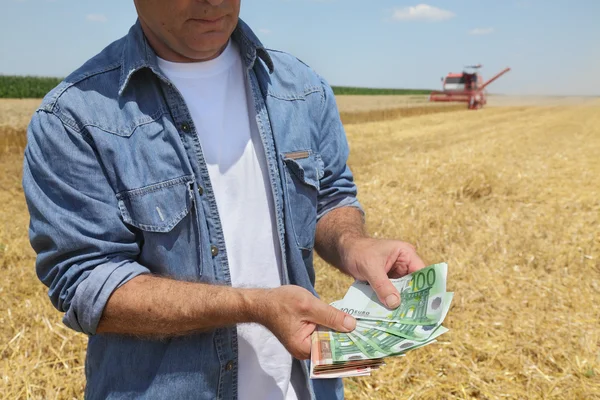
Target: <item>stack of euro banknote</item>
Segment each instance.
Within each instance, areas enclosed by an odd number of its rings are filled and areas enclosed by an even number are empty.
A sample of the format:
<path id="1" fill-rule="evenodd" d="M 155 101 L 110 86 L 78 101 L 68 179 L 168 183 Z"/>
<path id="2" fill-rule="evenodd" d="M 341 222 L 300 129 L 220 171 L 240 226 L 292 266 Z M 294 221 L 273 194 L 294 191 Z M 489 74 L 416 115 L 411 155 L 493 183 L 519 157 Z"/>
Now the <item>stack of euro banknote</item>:
<path id="1" fill-rule="evenodd" d="M 391 279 L 401 296 L 401 305 L 396 309 L 388 309 L 378 299 L 373 289 L 365 282 L 355 282 L 350 288 L 343 299 L 332 303 L 331 305 L 357 318 L 357 328 L 350 333 L 340 333 L 320 327 L 312 334 L 311 359 L 311 379 L 359 376 L 365 376 L 385 364 L 384 358 L 392 356 L 402 356 L 407 352 L 434 343 L 439 336 L 449 330 L 441 325 L 448 312 L 454 294 L 446 291 L 446 284 L 448 268 L 446 263 L 435 264 L 398 279 Z"/>

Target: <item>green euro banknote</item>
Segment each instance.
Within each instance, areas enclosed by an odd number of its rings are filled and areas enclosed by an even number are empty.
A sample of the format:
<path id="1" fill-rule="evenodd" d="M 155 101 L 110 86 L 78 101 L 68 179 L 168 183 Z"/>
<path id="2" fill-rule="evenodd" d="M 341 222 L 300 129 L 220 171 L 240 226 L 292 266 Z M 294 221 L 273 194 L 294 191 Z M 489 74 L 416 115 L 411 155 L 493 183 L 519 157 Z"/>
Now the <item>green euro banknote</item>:
<path id="1" fill-rule="evenodd" d="M 352 333 L 342 333 L 320 328 L 312 334 L 311 360 L 318 370 L 323 370 L 323 366 L 347 363 L 354 366 L 369 366 L 368 361 L 374 361 L 378 362 L 384 357 L 401 354 L 414 348 L 420 347 L 434 342 L 436 338 L 449 330 L 440 325 L 431 335 L 427 341 L 418 341 L 404 338 L 376 329 L 357 327 Z"/>
<path id="2" fill-rule="evenodd" d="M 323 371 L 342 368 L 346 369 L 351 367 L 362 368 L 377 366 L 382 364 L 381 360 L 371 358 L 365 355 L 348 334 L 336 332 L 320 326 L 312 335 L 311 340 L 311 367 L 316 371 Z"/>
<path id="3" fill-rule="evenodd" d="M 358 327 L 351 333 L 353 341 L 360 342 L 361 346 L 371 348 L 377 351 L 375 355 L 378 358 L 401 354 L 413 349 L 427 345 L 432 343 L 441 335 L 449 331 L 444 326 L 438 326 L 430 336 L 428 340 L 424 342 L 403 338 L 389 333 L 374 329 L 366 329 Z"/>
<path id="4" fill-rule="evenodd" d="M 391 322 L 379 320 L 371 320 L 361 319 L 357 320 L 358 327 L 365 329 L 369 328 L 387 332 L 397 336 L 418 341 L 425 341 L 429 339 L 437 327 L 439 327 L 449 311 L 453 296 L 452 292 L 440 293 L 441 303 L 438 303 L 434 298 L 431 305 L 432 311 L 428 315 L 435 319 L 438 318 L 438 322 L 430 325 L 423 325 L 407 324 L 400 322 Z M 440 312 L 439 318 L 437 315 L 434 316 L 432 312 L 439 312 Z"/>
<path id="5" fill-rule="evenodd" d="M 377 295 L 369 284 L 365 282 L 355 282 L 350 288 L 342 300 L 337 303 L 336 307 L 349 314 L 359 319 L 383 320 L 399 322 L 410 325 L 434 325 L 441 320 L 443 308 L 441 307 L 443 300 L 442 294 L 446 293 L 447 263 L 441 263 L 432 265 L 401 278 L 390 280 L 401 294 L 401 303 L 399 307 L 393 310 L 389 309 L 379 301 Z"/>

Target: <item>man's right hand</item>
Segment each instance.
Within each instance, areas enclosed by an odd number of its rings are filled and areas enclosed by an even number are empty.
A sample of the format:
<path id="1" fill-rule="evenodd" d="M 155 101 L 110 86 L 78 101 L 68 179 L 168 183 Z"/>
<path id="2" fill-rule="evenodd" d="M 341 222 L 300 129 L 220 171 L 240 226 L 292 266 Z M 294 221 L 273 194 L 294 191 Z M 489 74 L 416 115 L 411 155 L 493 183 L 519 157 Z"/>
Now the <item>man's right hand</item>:
<path id="1" fill-rule="evenodd" d="M 312 293 L 298 286 L 283 286 L 273 289 L 245 289 L 216 285 L 178 281 L 150 275 L 141 275 L 132 279 L 114 291 L 105 308 L 96 333 L 128 334 L 156 339 L 209 331 L 216 328 L 229 327 L 241 323 L 258 323 L 268 328 L 280 341 L 293 356 L 299 359 L 310 358 L 311 336 L 318 324 L 342 332 L 350 332 L 355 328 L 356 322 L 354 318 L 316 298 Z"/>
<path id="2" fill-rule="evenodd" d="M 325 303 L 317 298 L 307 290 L 298 286 L 288 285 L 269 290 L 261 300 L 261 313 L 258 317 L 258 321 L 272 332 L 295 358 L 306 359 L 310 358 L 311 340 L 311 335 L 318 325 L 324 326 L 340 332 L 350 332 L 356 328 L 356 320 L 351 316 Z"/>

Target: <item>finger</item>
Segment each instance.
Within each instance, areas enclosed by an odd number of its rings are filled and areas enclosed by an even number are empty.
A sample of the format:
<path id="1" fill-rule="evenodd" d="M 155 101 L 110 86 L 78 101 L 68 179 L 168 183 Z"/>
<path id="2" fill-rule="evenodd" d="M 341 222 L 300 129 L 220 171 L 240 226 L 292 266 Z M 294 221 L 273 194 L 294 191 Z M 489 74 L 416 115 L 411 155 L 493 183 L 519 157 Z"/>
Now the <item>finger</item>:
<path id="1" fill-rule="evenodd" d="M 320 300 L 315 298 L 314 305 L 311 311 L 311 320 L 315 323 L 340 332 L 350 332 L 356 328 L 356 320 L 351 316 L 327 304 Z"/>
<path id="2" fill-rule="evenodd" d="M 416 253 L 413 253 L 412 257 L 410 259 L 410 263 L 408 267 L 409 272 L 411 273 L 417 271 L 426 267 L 425 263 L 422 260 Z"/>
<path id="3" fill-rule="evenodd" d="M 367 276 L 367 280 L 377 295 L 380 301 L 389 308 L 393 309 L 398 307 L 400 303 L 400 297 L 398 291 L 391 282 L 384 270 L 370 270 L 370 276 Z"/>
<path id="4" fill-rule="evenodd" d="M 391 279 L 396 279 L 401 278 L 405 275 L 403 274 L 402 274 L 398 268 L 396 268 L 391 270 L 388 273 L 388 277 Z"/>
<path id="5" fill-rule="evenodd" d="M 388 262 L 393 262 L 389 269 L 388 276 L 391 278 L 399 278 L 419 270 L 426 267 L 425 263 L 421 259 L 414 250 L 414 247 L 408 243 L 403 243 L 405 246 L 399 248 L 398 255 L 394 258 L 393 256 L 388 259 Z"/>
<path id="6" fill-rule="evenodd" d="M 296 358 L 300 360 L 302 360 L 309 359 L 311 354 L 311 336 L 308 336 L 301 342 L 298 349 L 292 355 Z"/>

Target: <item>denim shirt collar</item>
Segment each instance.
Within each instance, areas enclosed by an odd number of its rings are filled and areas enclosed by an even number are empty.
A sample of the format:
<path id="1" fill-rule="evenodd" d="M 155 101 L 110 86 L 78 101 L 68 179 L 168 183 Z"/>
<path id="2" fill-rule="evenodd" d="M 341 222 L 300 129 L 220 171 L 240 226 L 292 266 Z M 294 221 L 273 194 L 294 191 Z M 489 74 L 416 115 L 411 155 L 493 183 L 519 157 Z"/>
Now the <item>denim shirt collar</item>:
<path id="1" fill-rule="evenodd" d="M 119 84 L 119 97 L 123 94 L 132 76 L 141 69 L 148 68 L 163 81 L 169 82 L 158 66 L 156 54 L 146 39 L 140 24 L 139 19 L 131 28 L 126 38 L 122 56 L 122 65 Z M 242 59 L 248 69 L 253 67 L 257 57 L 261 59 L 265 63 L 271 74 L 274 70 L 274 65 L 270 56 L 265 48 L 255 34 L 243 20 L 239 19 L 236 27 L 232 35 L 232 39 L 236 41 L 240 49 Z"/>

